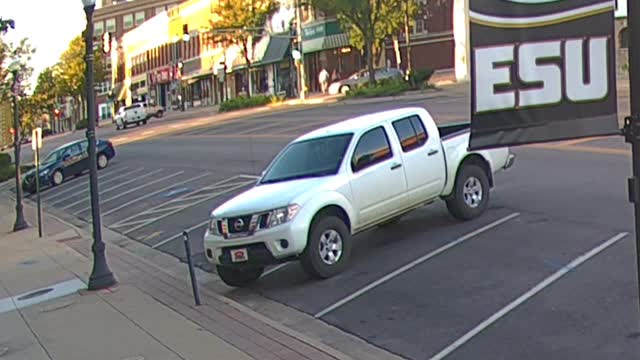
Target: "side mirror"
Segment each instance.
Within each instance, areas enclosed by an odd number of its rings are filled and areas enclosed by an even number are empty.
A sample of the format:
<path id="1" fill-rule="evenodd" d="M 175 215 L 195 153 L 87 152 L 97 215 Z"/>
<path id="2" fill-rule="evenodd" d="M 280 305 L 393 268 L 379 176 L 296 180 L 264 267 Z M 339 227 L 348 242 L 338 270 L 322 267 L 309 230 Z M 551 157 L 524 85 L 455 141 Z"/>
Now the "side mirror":
<path id="1" fill-rule="evenodd" d="M 70 157 L 70 155 L 69 154 L 65 154 L 62 159 L 62 161 L 67 161 Z"/>

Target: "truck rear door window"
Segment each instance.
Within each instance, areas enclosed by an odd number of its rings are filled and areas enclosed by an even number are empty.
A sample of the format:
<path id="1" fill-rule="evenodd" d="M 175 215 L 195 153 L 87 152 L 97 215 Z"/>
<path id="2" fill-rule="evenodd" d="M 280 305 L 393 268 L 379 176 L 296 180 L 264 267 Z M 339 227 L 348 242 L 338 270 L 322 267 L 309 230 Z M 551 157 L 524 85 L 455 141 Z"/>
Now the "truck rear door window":
<path id="1" fill-rule="evenodd" d="M 400 141 L 404 153 L 405 152 L 409 152 L 420 147 L 426 143 L 427 137 L 426 130 L 420 120 L 416 115 L 408 118 L 403 119 L 393 122 L 393 126 Z"/>
<path id="2" fill-rule="evenodd" d="M 363 169 L 384 161 L 393 157 L 393 155 L 386 132 L 383 127 L 376 127 L 362 135 L 354 151 L 352 159 L 352 171 L 357 172 Z"/>

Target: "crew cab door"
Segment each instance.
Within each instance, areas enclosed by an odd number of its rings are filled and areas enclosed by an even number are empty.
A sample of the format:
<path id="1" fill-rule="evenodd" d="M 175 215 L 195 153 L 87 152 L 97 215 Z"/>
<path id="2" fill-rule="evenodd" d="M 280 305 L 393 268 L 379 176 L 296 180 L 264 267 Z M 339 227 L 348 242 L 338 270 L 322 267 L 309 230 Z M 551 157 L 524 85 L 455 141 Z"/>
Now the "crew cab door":
<path id="1" fill-rule="evenodd" d="M 381 125 L 366 131 L 357 141 L 349 166 L 352 173 L 351 186 L 355 209 L 358 215 L 358 222 L 357 227 L 362 227 L 371 224 L 382 217 L 387 216 L 402 207 L 406 194 L 406 182 L 401 155 L 393 151 L 390 138 L 386 127 Z"/>
<path id="2" fill-rule="evenodd" d="M 406 178 L 407 198 L 412 205 L 435 198 L 441 195 L 446 179 L 446 165 L 438 134 L 429 134 L 427 128 L 418 114 L 391 122 L 396 136 L 401 145 L 402 151 L 401 155 L 404 166 L 404 170 Z"/>

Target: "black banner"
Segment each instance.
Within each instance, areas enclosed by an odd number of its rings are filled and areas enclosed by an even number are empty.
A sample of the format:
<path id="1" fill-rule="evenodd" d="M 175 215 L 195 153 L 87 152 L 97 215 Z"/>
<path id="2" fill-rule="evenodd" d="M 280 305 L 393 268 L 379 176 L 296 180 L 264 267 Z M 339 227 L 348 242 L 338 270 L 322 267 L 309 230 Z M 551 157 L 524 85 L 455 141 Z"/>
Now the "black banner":
<path id="1" fill-rule="evenodd" d="M 591 0 L 470 0 L 471 90 L 471 128 L 470 149 L 474 150 L 549 141 L 618 134 L 614 21 L 614 1 Z"/>

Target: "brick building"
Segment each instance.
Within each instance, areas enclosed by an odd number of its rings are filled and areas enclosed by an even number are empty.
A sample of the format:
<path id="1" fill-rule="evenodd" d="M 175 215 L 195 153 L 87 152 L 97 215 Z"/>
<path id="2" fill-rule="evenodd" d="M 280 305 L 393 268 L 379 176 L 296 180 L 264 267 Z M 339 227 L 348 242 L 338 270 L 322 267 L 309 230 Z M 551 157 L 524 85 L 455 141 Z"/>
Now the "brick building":
<path id="1" fill-rule="evenodd" d="M 95 10 L 93 21 L 95 38 L 99 40 L 106 31 L 111 34 L 113 46 L 117 47 L 125 33 L 141 25 L 149 18 L 173 8 L 184 0 L 102 0 L 101 6 Z M 113 110 L 113 102 L 122 97 L 124 74 L 124 63 L 118 61 L 118 56 L 107 56 L 105 63 L 107 76 L 104 82 L 96 84 L 98 113 L 100 120 L 111 118 Z"/>

